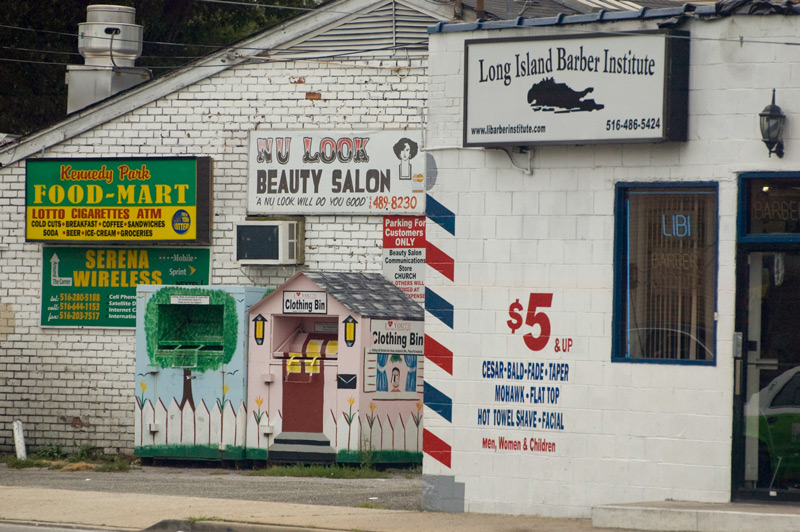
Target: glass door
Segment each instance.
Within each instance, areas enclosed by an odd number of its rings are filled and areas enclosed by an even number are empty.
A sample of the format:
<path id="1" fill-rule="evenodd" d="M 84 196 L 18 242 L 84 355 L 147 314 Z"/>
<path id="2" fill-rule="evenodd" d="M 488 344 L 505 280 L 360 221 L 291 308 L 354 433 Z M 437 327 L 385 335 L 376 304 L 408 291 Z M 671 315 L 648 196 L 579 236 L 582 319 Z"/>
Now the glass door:
<path id="1" fill-rule="evenodd" d="M 741 332 L 741 357 L 736 359 L 735 414 L 733 462 L 735 493 L 738 497 L 800 500 L 800 251 L 742 251 L 739 257 L 740 287 L 737 305 L 737 330 Z"/>

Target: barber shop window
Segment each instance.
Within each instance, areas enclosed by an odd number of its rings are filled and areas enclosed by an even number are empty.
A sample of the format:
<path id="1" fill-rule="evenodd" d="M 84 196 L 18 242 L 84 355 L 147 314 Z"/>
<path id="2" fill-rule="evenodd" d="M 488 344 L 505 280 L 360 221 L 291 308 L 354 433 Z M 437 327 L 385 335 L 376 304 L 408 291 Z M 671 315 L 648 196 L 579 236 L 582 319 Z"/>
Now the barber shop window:
<path id="1" fill-rule="evenodd" d="M 717 186 L 707 184 L 671 186 L 663 185 L 618 184 L 616 188 L 615 239 L 615 287 L 614 302 L 613 361 L 714 364 L 716 347 L 717 225 Z"/>

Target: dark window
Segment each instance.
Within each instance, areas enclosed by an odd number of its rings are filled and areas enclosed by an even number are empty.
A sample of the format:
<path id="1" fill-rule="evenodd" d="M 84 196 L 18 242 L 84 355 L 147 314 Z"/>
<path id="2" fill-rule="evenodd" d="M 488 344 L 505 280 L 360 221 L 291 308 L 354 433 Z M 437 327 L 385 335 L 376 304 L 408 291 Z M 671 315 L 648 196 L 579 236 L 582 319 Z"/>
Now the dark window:
<path id="1" fill-rule="evenodd" d="M 713 362 L 715 350 L 715 317 L 717 253 L 717 187 L 699 186 L 641 186 L 619 185 L 617 189 L 614 342 L 613 359 L 662 362 L 681 361 Z"/>

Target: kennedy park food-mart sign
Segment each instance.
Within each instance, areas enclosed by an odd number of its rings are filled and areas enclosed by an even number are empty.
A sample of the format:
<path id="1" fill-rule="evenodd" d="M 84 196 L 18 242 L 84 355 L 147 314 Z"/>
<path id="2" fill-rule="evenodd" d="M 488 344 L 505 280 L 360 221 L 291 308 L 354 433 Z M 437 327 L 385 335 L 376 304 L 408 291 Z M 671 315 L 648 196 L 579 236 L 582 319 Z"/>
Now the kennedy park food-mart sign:
<path id="1" fill-rule="evenodd" d="M 51 247 L 45 246 L 43 250 L 41 325 L 49 327 L 106 327 L 113 328 L 136 327 L 136 286 L 140 284 L 207 285 L 210 280 L 210 249 L 192 248 L 107 248 Z"/>
<path id="2" fill-rule="evenodd" d="M 210 243 L 211 158 L 196 158 L 96 159 L 31 159 L 26 162 L 26 239 L 30 241 L 65 242 L 187 242 Z"/>

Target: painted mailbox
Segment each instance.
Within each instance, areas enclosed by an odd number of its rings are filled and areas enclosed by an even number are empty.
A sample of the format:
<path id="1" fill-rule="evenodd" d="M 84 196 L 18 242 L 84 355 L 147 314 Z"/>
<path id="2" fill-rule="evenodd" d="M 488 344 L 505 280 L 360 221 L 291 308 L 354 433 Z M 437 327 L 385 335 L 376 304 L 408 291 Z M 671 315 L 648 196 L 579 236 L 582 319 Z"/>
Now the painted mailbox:
<path id="1" fill-rule="evenodd" d="M 135 455 L 145 457 L 227 459 L 267 458 L 265 452 L 248 457 L 246 446 L 249 423 L 254 425 L 247 411 L 247 309 L 261 299 L 268 290 L 264 288 L 219 286 L 191 287 L 179 286 L 139 285 L 137 290 L 136 339 Z"/>
<path id="2" fill-rule="evenodd" d="M 269 461 L 302 462 L 357 462 L 362 451 L 374 451 L 373 459 L 380 462 L 421 462 L 423 367 L 423 309 L 380 274 L 309 271 L 298 273 L 249 309 L 249 352 L 247 398 L 248 420 L 246 424 L 248 454 L 267 453 Z"/>

